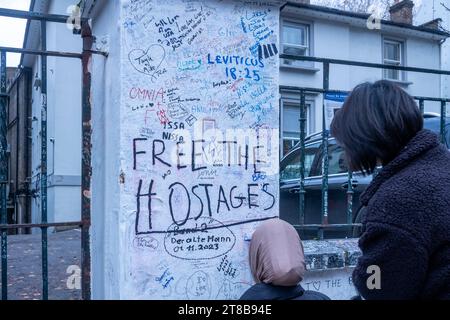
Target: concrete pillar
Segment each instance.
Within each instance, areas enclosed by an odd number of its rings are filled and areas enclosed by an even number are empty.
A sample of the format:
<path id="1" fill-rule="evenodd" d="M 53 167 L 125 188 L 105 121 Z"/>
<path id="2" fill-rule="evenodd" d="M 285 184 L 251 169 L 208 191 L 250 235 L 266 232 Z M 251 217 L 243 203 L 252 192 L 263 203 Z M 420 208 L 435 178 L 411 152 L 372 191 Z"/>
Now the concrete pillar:
<path id="1" fill-rule="evenodd" d="M 104 92 L 93 92 L 94 113 L 92 255 L 93 299 L 237 299 L 253 284 L 248 262 L 248 241 L 254 229 L 261 221 L 278 217 L 279 182 L 279 88 L 279 3 L 270 1 L 259 2 L 237 1 L 128 0 L 119 2 L 107 0 L 94 24 L 94 33 L 109 49 L 109 58 L 95 57 L 93 68 L 94 88 L 105 87 Z"/>

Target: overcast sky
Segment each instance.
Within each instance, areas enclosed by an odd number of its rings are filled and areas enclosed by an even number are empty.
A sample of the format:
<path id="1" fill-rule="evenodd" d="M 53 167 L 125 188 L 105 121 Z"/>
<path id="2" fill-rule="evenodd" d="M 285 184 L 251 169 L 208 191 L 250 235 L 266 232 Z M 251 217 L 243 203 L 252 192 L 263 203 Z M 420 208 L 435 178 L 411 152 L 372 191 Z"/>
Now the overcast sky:
<path id="1" fill-rule="evenodd" d="M 16 19 L 0 17 L 0 28 L 1 32 L 0 37 L 0 46 L 15 47 L 21 48 L 23 44 L 23 39 L 26 26 L 26 20 L 20 19 Z M 29 11 L 30 0 L 0 0 L 0 8 L 5 8 Z M 20 61 L 20 54 L 7 54 L 7 66 L 17 66 Z"/>

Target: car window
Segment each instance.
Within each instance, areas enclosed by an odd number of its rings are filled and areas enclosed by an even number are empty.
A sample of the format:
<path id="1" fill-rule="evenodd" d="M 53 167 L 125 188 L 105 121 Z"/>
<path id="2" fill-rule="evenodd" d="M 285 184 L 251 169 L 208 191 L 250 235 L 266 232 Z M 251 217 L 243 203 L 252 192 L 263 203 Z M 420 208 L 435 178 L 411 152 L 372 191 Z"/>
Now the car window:
<path id="1" fill-rule="evenodd" d="M 345 154 L 343 149 L 334 142 L 331 142 L 329 146 L 329 174 L 334 174 L 347 173 L 348 171 L 348 166 L 345 158 Z"/>
<path id="2" fill-rule="evenodd" d="M 284 159 L 282 164 L 280 178 L 283 182 L 283 180 L 300 179 L 300 158 L 301 156 L 300 149 L 298 149 L 292 153 Z M 309 177 L 314 160 L 320 150 L 320 141 L 318 143 L 307 145 L 305 149 L 305 177 Z"/>
<path id="3" fill-rule="evenodd" d="M 425 119 L 424 123 L 424 127 L 434 132 L 439 135 L 440 135 L 441 119 L 440 117 L 435 117 L 433 118 L 429 118 Z M 446 140 L 445 141 L 447 148 L 450 148 L 450 118 L 446 118 L 445 135 Z"/>
<path id="4" fill-rule="evenodd" d="M 335 174 L 348 173 L 348 166 L 345 158 L 345 154 L 342 148 L 337 144 L 335 140 L 330 140 L 328 148 L 328 157 L 329 161 L 328 172 L 329 175 Z M 317 157 L 313 166 L 312 173 L 310 173 L 314 176 L 322 176 L 322 171 L 323 152 L 322 148 L 319 153 L 320 153 L 320 157 Z"/>

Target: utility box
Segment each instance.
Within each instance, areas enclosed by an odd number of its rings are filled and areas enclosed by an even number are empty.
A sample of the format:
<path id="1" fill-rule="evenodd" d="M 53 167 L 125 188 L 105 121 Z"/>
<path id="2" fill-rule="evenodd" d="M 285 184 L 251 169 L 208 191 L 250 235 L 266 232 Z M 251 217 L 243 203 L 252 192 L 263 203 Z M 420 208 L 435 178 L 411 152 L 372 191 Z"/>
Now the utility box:
<path id="1" fill-rule="evenodd" d="M 102 13 L 93 23 L 94 34 L 99 38 L 108 39 L 109 58 L 95 57 L 93 65 L 94 88 L 106 88 L 93 93 L 93 110 L 92 267 L 93 299 L 238 299 L 253 283 L 248 260 L 248 246 L 251 235 L 260 222 L 279 216 L 279 17 L 280 2 L 272 1 L 242 1 L 128 0 L 106 2 Z"/>

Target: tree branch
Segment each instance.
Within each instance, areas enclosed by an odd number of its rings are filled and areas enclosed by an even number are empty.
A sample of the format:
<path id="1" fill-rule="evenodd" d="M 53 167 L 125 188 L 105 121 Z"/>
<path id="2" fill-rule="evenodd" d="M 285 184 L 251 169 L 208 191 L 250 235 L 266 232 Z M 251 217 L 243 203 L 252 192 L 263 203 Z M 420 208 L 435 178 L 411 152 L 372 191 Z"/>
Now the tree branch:
<path id="1" fill-rule="evenodd" d="M 447 6 L 442 2 L 441 1 L 441 5 L 447 10 L 450 11 L 450 8 Z"/>

